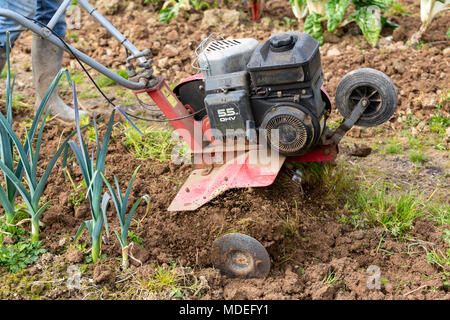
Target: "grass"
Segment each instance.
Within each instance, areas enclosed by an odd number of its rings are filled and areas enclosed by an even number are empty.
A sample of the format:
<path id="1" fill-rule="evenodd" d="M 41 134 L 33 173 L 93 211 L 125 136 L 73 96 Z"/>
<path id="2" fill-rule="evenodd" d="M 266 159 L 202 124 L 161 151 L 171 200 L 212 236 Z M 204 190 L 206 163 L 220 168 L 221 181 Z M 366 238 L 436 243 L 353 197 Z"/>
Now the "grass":
<path id="1" fill-rule="evenodd" d="M 389 6 L 389 10 L 387 12 L 387 17 L 390 17 L 396 15 L 407 16 L 411 16 L 411 14 L 406 7 L 399 3 L 395 1 Z"/>
<path id="2" fill-rule="evenodd" d="M 141 279 L 140 282 L 143 287 L 149 291 L 150 295 L 168 298 L 182 298 L 188 295 L 195 296 L 199 293 L 201 286 L 197 279 L 193 274 L 192 270 L 188 267 L 182 268 L 183 267 L 178 267 L 176 263 L 172 262 L 169 265 L 165 264 L 153 267 L 154 271 L 147 279 Z"/>
<path id="3" fill-rule="evenodd" d="M 326 275 L 322 280 L 322 282 L 328 285 L 332 285 L 336 283 L 339 279 L 339 278 L 340 277 L 336 276 L 335 271 L 331 270 Z"/>
<path id="4" fill-rule="evenodd" d="M 99 96 L 99 94 L 95 92 L 91 92 L 83 91 L 79 93 L 79 98 L 86 99 L 98 98 Z"/>
<path id="5" fill-rule="evenodd" d="M 105 87 L 112 86 L 116 84 L 117 83 L 113 80 L 102 74 L 100 74 L 95 79 L 97 84 L 100 88 Z M 126 79 L 128 79 L 128 75 L 126 71 L 126 70 L 121 69 L 115 71 L 118 75 Z"/>
<path id="6" fill-rule="evenodd" d="M 384 153 L 387 154 L 399 154 L 403 153 L 403 150 L 402 145 L 398 138 L 391 138 L 387 140 L 387 144 L 388 143 L 384 150 Z"/>
<path id="7" fill-rule="evenodd" d="M 344 164 L 340 164 L 336 167 L 324 166 L 317 164 L 302 164 L 302 170 L 304 181 L 321 188 L 323 196 L 320 201 L 332 208 L 336 208 L 336 203 L 340 202 L 344 205 L 347 213 L 336 217 L 339 222 L 351 224 L 356 228 L 365 228 L 381 226 L 393 236 L 400 239 L 406 237 L 417 219 L 429 219 L 442 226 L 450 223 L 450 206 L 445 200 L 434 199 L 433 195 L 427 196 L 418 190 L 405 190 L 396 185 L 382 182 L 363 180 L 367 175 L 359 176 L 357 168 Z"/>
<path id="8" fill-rule="evenodd" d="M 422 164 L 425 162 L 426 162 L 426 156 L 424 152 L 422 151 L 414 150 L 410 152 L 410 160 L 413 162 L 417 163 Z"/>
<path id="9" fill-rule="evenodd" d="M 176 143 L 172 138 L 173 131 L 171 129 L 155 126 L 146 126 L 142 123 L 137 123 L 138 128 L 142 131 L 143 135 L 139 134 L 130 124 L 126 123 L 119 126 L 121 129 L 123 137 L 122 141 L 127 148 L 136 158 L 141 160 L 150 159 L 156 160 L 162 162 L 170 160 L 172 155 L 172 152 Z M 187 151 L 187 147 L 184 143 L 182 149 L 179 154 L 183 156 Z"/>
<path id="10" fill-rule="evenodd" d="M 18 93 L 20 94 L 16 94 L 13 96 L 12 105 L 13 109 L 17 110 L 27 109 L 25 108 L 31 107 L 23 101 L 25 101 L 25 96 L 26 95 Z"/>

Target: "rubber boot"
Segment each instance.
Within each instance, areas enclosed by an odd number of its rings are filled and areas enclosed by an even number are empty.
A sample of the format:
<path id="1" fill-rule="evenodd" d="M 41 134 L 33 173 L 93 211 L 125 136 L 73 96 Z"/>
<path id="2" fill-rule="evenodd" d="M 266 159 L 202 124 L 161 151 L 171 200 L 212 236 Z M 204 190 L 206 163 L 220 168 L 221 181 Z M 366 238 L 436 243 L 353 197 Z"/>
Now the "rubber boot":
<path id="1" fill-rule="evenodd" d="M 62 65 L 64 50 L 63 50 L 37 35 L 33 33 L 32 44 L 32 63 L 33 79 L 37 97 L 35 107 L 37 109 L 55 77 L 61 69 Z M 51 107 L 50 114 L 64 121 L 72 122 L 75 121 L 75 111 L 71 107 L 67 106 L 59 96 L 56 87 L 47 104 Z M 80 118 L 89 115 L 85 112 L 80 110 Z"/>

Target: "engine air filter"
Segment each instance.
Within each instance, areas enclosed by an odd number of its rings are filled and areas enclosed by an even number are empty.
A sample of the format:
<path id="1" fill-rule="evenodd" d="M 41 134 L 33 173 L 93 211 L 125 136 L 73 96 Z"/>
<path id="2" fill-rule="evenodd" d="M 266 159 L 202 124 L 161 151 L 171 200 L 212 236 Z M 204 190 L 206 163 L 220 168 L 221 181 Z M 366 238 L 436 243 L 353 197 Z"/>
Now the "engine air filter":
<path id="1" fill-rule="evenodd" d="M 262 125 L 262 129 L 266 129 L 268 142 L 274 148 L 284 155 L 294 155 L 299 153 L 308 147 L 313 137 L 313 128 L 309 121 L 304 119 L 308 117 L 303 112 L 297 109 L 289 107 L 279 107 L 268 113 L 265 117 Z M 278 140 L 275 132 L 273 131 L 278 129 Z"/>

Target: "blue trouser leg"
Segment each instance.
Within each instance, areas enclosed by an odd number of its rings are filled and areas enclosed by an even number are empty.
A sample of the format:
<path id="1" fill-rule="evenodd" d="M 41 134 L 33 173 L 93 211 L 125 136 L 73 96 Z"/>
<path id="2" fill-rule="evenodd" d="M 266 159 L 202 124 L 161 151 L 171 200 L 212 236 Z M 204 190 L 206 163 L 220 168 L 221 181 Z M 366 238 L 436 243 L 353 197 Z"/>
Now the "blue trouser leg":
<path id="1" fill-rule="evenodd" d="M 37 8 L 36 15 L 35 19 L 44 24 L 47 25 L 59 7 L 60 7 L 64 0 L 37 0 Z M 56 24 L 53 29 L 60 37 L 64 37 L 66 32 L 67 25 L 65 21 L 65 14 L 63 14 L 58 20 Z"/>
<path id="2" fill-rule="evenodd" d="M 0 0 L 0 8 L 8 9 L 29 18 L 34 18 L 36 13 L 37 0 Z M 25 30 L 23 26 L 12 20 L 10 20 L 4 17 L 0 17 L 0 47 L 3 48 L 6 46 L 6 32 L 9 31 L 10 35 L 11 45 L 13 46 L 15 42 L 21 33 L 21 32 Z"/>
<path id="3" fill-rule="evenodd" d="M 62 3 L 64 0 L 0 0 L 0 8 L 11 10 L 24 16 L 29 18 L 33 18 L 44 24 L 48 24 L 54 14 Z M 11 45 L 13 46 L 20 34 L 20 33 L 26 29 L 16 22 L 0 16 L 0 48 L 4 48 L 6 41 L 6 31 L 10 32 Z M 66 30 L 65 15 L 62 15 L 53 29 L 59 36 L 64 37 Z"/>

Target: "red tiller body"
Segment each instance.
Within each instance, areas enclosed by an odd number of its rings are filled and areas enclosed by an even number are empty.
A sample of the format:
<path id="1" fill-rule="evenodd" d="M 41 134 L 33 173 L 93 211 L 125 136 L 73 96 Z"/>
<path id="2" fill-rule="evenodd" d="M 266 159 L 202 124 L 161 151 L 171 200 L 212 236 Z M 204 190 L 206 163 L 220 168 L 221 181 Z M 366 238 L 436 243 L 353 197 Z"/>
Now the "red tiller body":
<path id="1" fill-rule="evenodd" d="M 201 159 L 186 181 L 169 207 L 168 211 L 182 211 L 195 210 L 227 190 L 234 188 L 253 187 L 262 187 L 271 185 L 275 180 L 285 160 L 292 162 L 325 162 L 335 160 L 338 150 L 336 145 L 318 146 L 304 155 L 287 158 L 278 154 L 262 155 L 258 154 L 259 146 L 246 147 L 239 150 L 230 150 L 216 142 L 213 142 L 213 138 L 208 133 L 209 122 L 207 116 L 201 121 L 196 121 L 193 117 L 189 117 L 192 113 L 193 108 L 184 105 L 163 79 L 159 79 L 158 85 L 148 90 L 135 91 L 135 94 L 147 93 L 159 108 L 176 130 L 190 147 L 194 155 L 195 160 Z M 222 153 L 224 162 L 219 164 L 210 162 L 218 152 Z M 202 79 L 202 75 L 198 74 L 182 80 L 180 85 L 187 82 Z M 323 91 L 327 97 L 329 96 L 324 89 Z M 180 118 L 184 119 L 170 121 L 170 120 Z"/>

